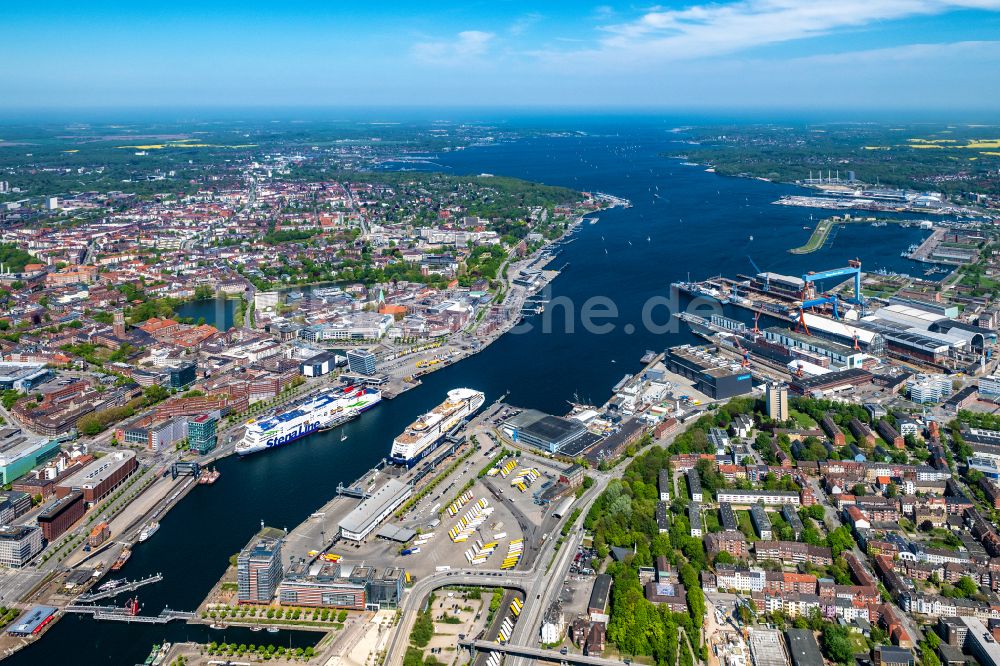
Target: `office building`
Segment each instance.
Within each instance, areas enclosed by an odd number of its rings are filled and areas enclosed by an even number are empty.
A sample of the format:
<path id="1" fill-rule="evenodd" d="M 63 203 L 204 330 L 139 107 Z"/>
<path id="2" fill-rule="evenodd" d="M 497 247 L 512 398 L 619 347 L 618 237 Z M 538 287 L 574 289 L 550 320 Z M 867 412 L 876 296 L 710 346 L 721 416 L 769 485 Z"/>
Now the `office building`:
<path id="1" fill-rule="evenodd" d="M 197 373 L 195 364 L 191 362 L 187 362 L 169 368 L 169 387 L 172 389 L 183 389 L 189 386 L 195 382 L 197 377 Z"/>
<path id="2" fill-rule="evenodd" d="M 944 375 L 923 375 L 911 376 L 906 382 L 906 388 L 911 401 L 922 404 L 939 402 L 952 394 L 952 380 Z"/>
<path id="3" fill-rule="evenodd" d="M 281 529 L 263 527 L 240 553 L 237 558 L 237 598 L 239 603 L 254 603 L 269 604 L 274 597 L 282 578 L 281 548 L 285 534 Z"/>
<path id="4" fill-rule="evenodd" d="M 351 350 L 347 351 L 348 367 L 351 372 L 364 375 L 374 375 L 376 372 L 376 358 L 374 354 L 367 350 L 361 349 L 359 350 Z"/>
<path id="5" fill-rule="evenodd" d="M 38 526 L 18 525 L 0 527 L 0 565 L 15 568 L 20 568 L 27 564 L 31 559 L 41 551 L 43 546 L 42 531 Z"/>
<path id="6" fill-rule="evenodd" d="M 994 374 L 991 375 L 980 377 L 978 381 L 978 387 L 980 395 L 993 397 L 994 396 L 1000 396 L 1000 375 Z"/>
<path id="7" fill-rule="evenodd" d="M 788 406 L 788 390 L 787 385 L 780 383 L 768 383 L 766 387 L 766 395 L 767 411 L 769 418 L 775 421 L 784 421 L 790 418 Z"/>
<path id="8" fill-rule="evenodd" d="M 45 506 L 37 517 L 37 522 L 42 531 L 43 536 L 46 541 L 51 543 L 84 516 L 86 508 L 83 493 L 79 491 L 75 491 L 51 502 Z"/>
<path id="9" fill-rule="evenodd" d="M 93 504 L 103 498 L 128 478 L 138 467 L 135 451 L 115 451 L 95 460 L 84 468 L 57 484 L 56 489 L 56 497 L 64 497 L 75 491 L 82 491 L 85 503 Z"/>
<path id="10" fill-rule="evenodd" d="M 32 506 L 31 496 L 25 492 L 14 490 L 9 491 L 0 492 L 0 525 L 7 525 L 12 524 L 15 520 L 29 511 Z"/>
<path id="11" fill-rule="evenodd" d="M 199 454 L 204 455 L 214 449 L 217 443 L 217 435 L 218 411 L 211 414 L 202 414 L 187 420 L 188 442 L 189 449 L 196 450 Z"/>

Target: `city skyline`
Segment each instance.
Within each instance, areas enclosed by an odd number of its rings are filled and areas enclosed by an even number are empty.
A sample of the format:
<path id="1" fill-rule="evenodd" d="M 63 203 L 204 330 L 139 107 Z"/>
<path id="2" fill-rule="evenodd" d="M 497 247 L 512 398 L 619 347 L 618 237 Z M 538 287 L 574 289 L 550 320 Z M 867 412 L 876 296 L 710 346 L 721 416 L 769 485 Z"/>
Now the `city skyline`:
<path id="1" fill-rule="evenodd" d="M 1000 3 L 996 0 L 899 0 L 877 3 L 744 0 L 724 3 L 671 3 L 656 7 L 563 3 L 441 3 L 431 9 L 390 2 L 377 8 L 297 2 L 274 7 L 259 3 L 214 3 L 210 8 L 183 1 L 152 10 L 114 2 L 90 3 L 85 9 L 61 1 L 6 9 L 7 36 L 0 46 L 5 91 L 0 111 L 119 107 L 270 108 L 293 107 L 464 107 L 620 109 L 854 109 L 995 111 L 1000 72 Z"/>

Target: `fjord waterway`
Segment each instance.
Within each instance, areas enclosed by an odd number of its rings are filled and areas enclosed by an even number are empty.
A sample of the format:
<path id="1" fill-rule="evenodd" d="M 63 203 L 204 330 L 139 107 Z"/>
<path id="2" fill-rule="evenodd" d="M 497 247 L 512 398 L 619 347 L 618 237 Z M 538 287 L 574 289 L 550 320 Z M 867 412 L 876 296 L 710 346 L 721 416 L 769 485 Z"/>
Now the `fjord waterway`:
<path id="1" fill-rule="evenodd" d="M 291 529 L 332 496 L 338 483 L 352 481 L 388 453 L 392 439 L 418 414 L 440 402 L 448 389 L 463 386 L 484 390 L 490 402 L 509 391 L 508 402 L 562 414 L 573 399 L 600 404 L 609 397 L 611 388 L 625 373 L 637 371 L 642 352 L 696 339 L 685 331 L 664 334 L 648 331 L 640 324 L 643 307 L 650 298 L 668 296 L 671 281 L 753 272 L 749 256 L 764 270 L 793 274 L 845 265 L 849 258 L 860 257 L 864 268 L 916 273 L 919 266 L 899 257 L 899 252 L 927 235 L 914 228 L 848 225 L 830 246 L 808 256 L 787 253 L 809 237 L 810 213 L 818 220 L 829 212 L 771 205 L 780 195 L 801 192 L 799 188 L 753 180 L 722 177 L 662 156 L 685 148 L 668 126 L 650 125 L 580 128 L 588 133 L 527 139 L 511 143 L 472 148 L 436 156 L 434 168 L 457 174 L 491 173 L 627 197 L 634 206 L 603 211 L 597 224 L 583 223 L 551 265 L 564 271 L 550 286 L 547 296 L 568 303 L 536 316 L 477 355 L 425 377 L 422 386 L 384 403 L 347 426 L 350 437 L 343 443 L 335 433 L 317 434 L 293 445 L 242 460 L 226 459 L 217 465 L 223 475 L 215 485 L 198 487 L 164 518 L 157 536 L 138 546 L 122 573 L 131 579 L 161 571 L 164 581 L 139 591 L 144 614 L 154 614 L 164 607 L 193 610 L 261 523 Z M 126 625 L 70 616 L 60 620 L 42 640 L 9 659 L 16 666 L 65 662 L 129 665 L 142 662 L 154 642 L 186 640 L 304 645 L 315 637 L 298 633 L 258 634 L 232 629 L 215 631 L 199 625 Z M 619 312 L 608 333 L 586 332 L 579 322 L 584 302 L 597 295 L 611 299 Z M 661 323 L 669 317 L 662 307 L 653 317 Z M 189 315 L 211 318 L 211 308 Z M 575 310 L 569 331 L 566 311 Z"/>

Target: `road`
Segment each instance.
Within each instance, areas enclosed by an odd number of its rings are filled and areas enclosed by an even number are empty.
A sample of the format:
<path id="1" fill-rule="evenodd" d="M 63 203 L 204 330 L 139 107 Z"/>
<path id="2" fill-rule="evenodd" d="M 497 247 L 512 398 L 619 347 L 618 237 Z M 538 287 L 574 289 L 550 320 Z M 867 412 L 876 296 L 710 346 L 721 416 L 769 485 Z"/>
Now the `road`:
<path id="1" fill-rule="evenodd" d="M 532 646 L 539 638 L 539 627 L 544 611 L 561 590 L 568 569 L 583 535 L 582 528 L 574 527 L 562 546 L 552 567 L 548 566 L 558 541 L 555 530 L 543 544 L 531 568 L 522 570 L 501 571 L 493 570 L 464 570 L 435 573 L 420 580 L 411 588 L 400 607 L 400 620 L 387 647 L 384 666 L 401 666 L 412 628 L 418 613 L 423 607 L 426 597 L 437 588 L 448 585 L 474 585 L 484 587 L 500 587 L 521 589 L 526 595 L 525 605 L 508 645 Z M 612 474 L 596 473 L 594 485 L 581 497 L 576 506 L 582 509 L 581 518 L 611 480 L 621 475 L 627 465 L 618 466 Z M 557 529 L 565 519 L 556 524 Z M 526 657 L 515 657 L 520 660 Z"/>

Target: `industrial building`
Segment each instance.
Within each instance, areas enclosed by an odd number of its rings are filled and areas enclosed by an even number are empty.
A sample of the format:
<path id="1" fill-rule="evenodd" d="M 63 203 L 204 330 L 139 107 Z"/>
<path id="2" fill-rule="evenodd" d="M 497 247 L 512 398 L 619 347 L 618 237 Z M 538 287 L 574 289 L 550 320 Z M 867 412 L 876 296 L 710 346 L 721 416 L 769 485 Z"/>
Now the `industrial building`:
<path id="1" fill-rule="evenodd" d="M 862 351 L 875 356 L 883 356 L 886 350 L 885 339 L 880 332 L 871 327 L 857 322 L 847 323 L 841 320 L 836 320 L 811 313 L 807 311 L 802 313 L 802 318 L 810 335 L 832 341 L 853 349 L 856 346 Z"/>
<path id="2" fill-rule="evenodd" d="M 515 442 L 525 443 L 550 453 L 557 453 L 587 433 L 586 427 L 580 421 L 555 416 L 533 409 L 525 409 L 505 421 L 502 427 L 504 432 Z"/>
<path id="3" fill-rule="evenodd" d="M 0 390 L 13 390 L 26 393 L 38 385 L 44 382 L 53 376 L 53 372 L 45 367 L 43 363 L 24 363 L 7 361 L 0 363 Z"/>
<path id="4" fill-rule="evenodd" d="M 331 372 L 336 366 L 336 355 L 329 352 L 322 352 L 305 360 L 300 363 L 300 372 L 303 376 L 310 377 L 317 377 L 325 375 Z M 374 365 L 372 371 L 374 374 Z"/>
<path id="5" fill-rule="evenodd" d="M 871 383 L 874 377 L 871 373 L 859 368 L 854 368 L 810 377 L 797 377 L 792 379 L 789 384 L 790 391 L 798 395 L 811 396 L 824 396 L 838 393 Z"/>
<path id="6" fill-rule="evenodd" d="M 0 482 L 4 485 L 9 484 L 18 478 L 57 454 L 61 448 L 59 440 L 31 439 L 19 436 L 17 432 L 0 442 Z"/>
<path id="7" fill-rule="evenodd" d="M 42 530 L 37 526 L 32 525 L 0 526 L 0 565 L 13 568 L 20 568 L 24 566 L 42 550 L 43 545 Z"/>
<path id="8" fill-rule="evenodd" d="M 719 354 L 717 349 L 703 346 L 682 345 L 668 349 L 664 359 L 664 365 L 669 371 L 692 380 L 697 390 L 713 399 L 723 399 L 747 394 L 752 391 L 752 374 L 738 363 Z"/>
<path id="9" fill-rule="evenodd" d="M 281 550 L 285 534 L 283 530 L 261 526 L 263 527 L 237 556 L 237 598 L 239 603 L 256 603 L 269 604 L 275 595 L 282 578 L 282 561 Z"/>
<path id="10" fill-rule="evenodd" d="M 340 522 L 340 533 L 343 538 L 355 541 L 362 541 L 388 516 L 408 499 L 412 493 L 412 486 L 395 479 L 389 479 L 385 484 L 365 499 Z"/>
<path id="11" fill-rule="evenodd" d="M 97 502 L 117 487 L 134 472 L 138 467 L 135 451 L 115 451 L 95 460 L 84 468 L 70 476 L 56 485 L 56 497 L 64 497 L 75 491 L 81 491 L 85 502 L 92 505 Z"/>
<path id="12" fill-rule="evenodd" d="M 775 327 L 770 327 L 764 330 L 765 339 L 770 342 L 781 345 L 790 350 L 794 350 L 804 356 L 818 360 L 828 359 L 829 364 L 839 369 L 861 367 L 868 355 L 852 346 L 785 328 Z"/>
<path id="13" fill-rule="evenodd" d="M 75 491 L 51 502 L 44 507 L 36 519 L 46 541 L 51 543 L 84 516 L 86 510 L 83 492 Z"/>
<path id="14" fill-rule="evenodd" d="M 608 622 L 610 618 L 608 613 L 611 589 L 613 580 L 610 575 L 604 573 L 596 575 L 588 604 L 588 611 L 592 621 L 599 622 Z"/>
<path id="15" fill-rule="evenodd" d="M 43 605 L 36 605 L 19 617 L 10 627 L 6 632 L 12 636 L 24 637 L 36 635 L 48 624 L 52 621 L 58 610 L 56 607 Z"/>

